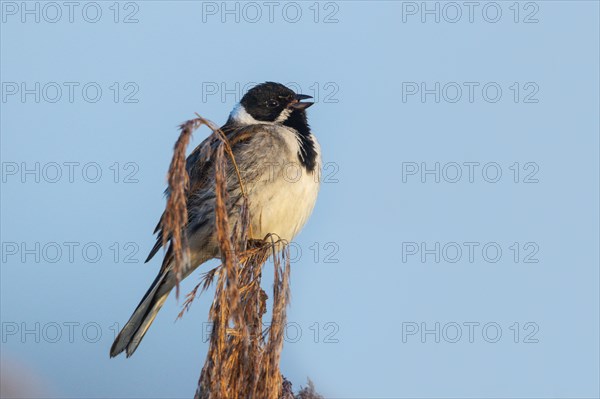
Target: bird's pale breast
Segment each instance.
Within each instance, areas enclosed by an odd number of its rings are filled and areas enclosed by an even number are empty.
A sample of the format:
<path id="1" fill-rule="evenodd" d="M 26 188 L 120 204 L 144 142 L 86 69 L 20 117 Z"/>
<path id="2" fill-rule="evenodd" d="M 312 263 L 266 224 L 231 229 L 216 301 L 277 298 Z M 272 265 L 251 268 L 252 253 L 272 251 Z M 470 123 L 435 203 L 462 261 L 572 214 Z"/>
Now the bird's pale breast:
<path id="1" fill-rule="evenodd" d="M 317 167 L 310 173 L 299 161 L 298 156 L 299 144 L 295 134 L 285 127 L 278 132 L 284 136 L 283 144 L 288 148 L 281 149 L 284 156 L 267 168 L 252 192 L 249 196 L 253 238 L 262 238 L 271 233 L 277 234 L 281 239 L 292 241 L 302 228 L 312 213 L 319 192 L 320 168 L 321 163 L 319 143 L 312 136 L 317 152 Z"/>

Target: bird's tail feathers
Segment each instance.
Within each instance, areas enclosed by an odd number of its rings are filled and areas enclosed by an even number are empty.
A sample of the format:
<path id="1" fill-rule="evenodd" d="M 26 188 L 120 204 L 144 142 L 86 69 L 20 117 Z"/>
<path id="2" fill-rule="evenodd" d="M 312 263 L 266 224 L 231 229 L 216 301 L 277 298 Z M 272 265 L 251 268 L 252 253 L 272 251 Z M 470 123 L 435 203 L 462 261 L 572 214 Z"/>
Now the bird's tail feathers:
<path id="1" fill-rule="evenodd" d="M 169 287 L 170 271 L 164 271 L 157 276 L 153 283 L 128 321 L 116 338 L 110 350 L 110 357 L 116 356 L 125 350 L 128 358 L 134 353 L 159 311 L 164 304 L 172 287 Z"/>

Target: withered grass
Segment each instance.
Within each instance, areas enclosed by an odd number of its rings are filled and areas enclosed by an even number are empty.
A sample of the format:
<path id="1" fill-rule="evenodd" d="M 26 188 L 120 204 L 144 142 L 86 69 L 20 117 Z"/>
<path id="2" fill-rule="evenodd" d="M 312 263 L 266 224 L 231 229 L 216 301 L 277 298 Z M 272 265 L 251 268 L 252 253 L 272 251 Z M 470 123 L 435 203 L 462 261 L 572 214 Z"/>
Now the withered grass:
<path id="1" fill-rule="evenodd" d="M 215 282 L 216 291 L 209 313 L 209 320 L 212 324 L 208 352 L 199 380 L 195 399 L 231 399 L 246 398 L 275 399 L 289 396 L 290 384 L 285 385 L 279 366 L 283 346 L 287 307 L 290 297 L 289 287 L 290 271 L 289 253 L 285 243 L 272 234 L 261 240 L 249 239 L 250 219 L 247 195 L 229 143 L 225 134 L 212 123 L 199 116 L 181 125 L 181 133 L 175 145 L 173 158 L 168 173 L 169 196 L 162 225 L 166 244 L 169 236 L 174 250 L 174 270 L 177 277 L 177 293 L 179 293 L 179 283 L 185 263 L 189 261 L 189 250 L 184 231 L 188 218 L 186 198 L 189 188 L 189 177 L 186 170 L 186 149 L 193 132 L 201 126 L 206 124 L 213 132 L 201 150 L 204 159 L 209 159 L 214 163 L 215 205 L 215 225 L 221 256 L 221 264 L 205 274 L 202 280 L 186 297 L 179 318 L 188 310 L 196 296 Z M 228 199 L 226 170 L 231 166 L 235 169 L 242 196 L 242 201 L 239 221 L 231 229 L 226 205 Z M 270 327 L 263 329 L 263 318 L 267 311 L 267 295 L 261 287 L 262 268 L 270 257 L 273 261 L 274 271 Z"/>

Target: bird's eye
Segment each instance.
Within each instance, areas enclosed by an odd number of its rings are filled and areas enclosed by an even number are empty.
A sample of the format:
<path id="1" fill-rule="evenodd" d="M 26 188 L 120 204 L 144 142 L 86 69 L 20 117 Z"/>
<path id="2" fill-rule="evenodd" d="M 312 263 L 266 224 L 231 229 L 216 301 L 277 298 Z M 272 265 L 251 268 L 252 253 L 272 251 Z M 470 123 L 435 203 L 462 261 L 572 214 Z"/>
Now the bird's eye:
<path id="1" fill-rule="evenodd" d="M 274 108 L 278 106 L 279 104 L 279 102 L 273 99 L 267 101 L 267 107 L 272 108 Z"/>

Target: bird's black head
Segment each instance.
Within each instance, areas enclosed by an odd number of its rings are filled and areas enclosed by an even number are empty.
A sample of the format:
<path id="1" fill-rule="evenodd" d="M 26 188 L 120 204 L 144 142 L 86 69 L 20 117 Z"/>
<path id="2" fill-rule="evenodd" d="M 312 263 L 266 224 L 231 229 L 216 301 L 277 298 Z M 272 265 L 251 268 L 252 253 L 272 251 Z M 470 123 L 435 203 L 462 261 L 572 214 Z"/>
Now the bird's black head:
<path id="1" fill-rule="evenodd" d="M 299 102 L 313 97 L 296 93 L 282 84 L 271 82 L 265 82 L 254 87 L 245 94 L 237 108 L 233 111 L 231 117 L 237 122 L 243 124 L 249 124 L 259 122 L 266 122 L 283 123 L 293 114 L 302 114 L 304 117 L 304 110 L 313 104 L 312 102 Z"/>

